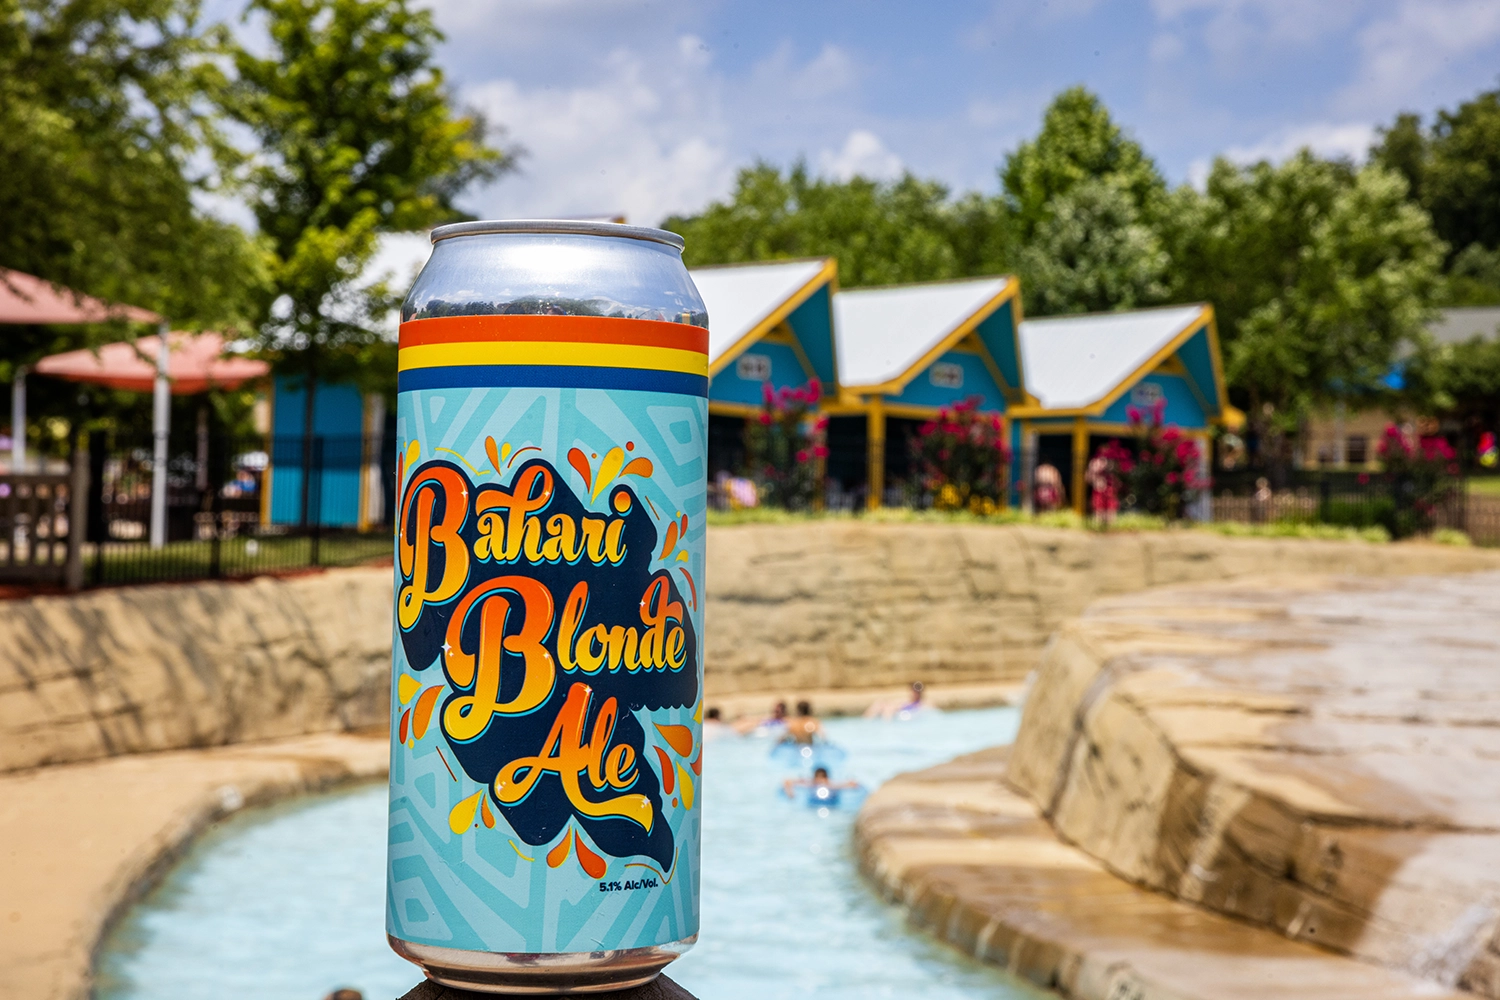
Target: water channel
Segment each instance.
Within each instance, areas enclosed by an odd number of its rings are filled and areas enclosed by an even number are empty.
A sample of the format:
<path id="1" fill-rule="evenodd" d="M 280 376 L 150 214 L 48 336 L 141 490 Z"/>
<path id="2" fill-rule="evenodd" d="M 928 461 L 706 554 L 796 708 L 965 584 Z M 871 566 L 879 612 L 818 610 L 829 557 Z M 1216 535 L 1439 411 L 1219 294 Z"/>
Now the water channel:
<path id="1" fill-rule="evenodd" d="M 383 933 L 386 806 L 385 786 L 373 785 L 245 812 L 205 835 L 178 866 L 111 932 L 100 957 L 99 1000 L 319 1000 L 338 985 L 359 988 L 368 1000 L 393 1000 L 417 983 L 418 972 L 387 949 Z M 900 911 L 877 898 L 856 871 L 851 842 L 854 808 L 817 809 L 778 794 L 778 782 L 790 772 L 771 760 L 767 739 L 727 738 L 710 743 L 705 754 L 704 886 L 700 942 L 668 972 L 702 1000 L 760 1000 L 921 996 L 926 1000 L 1019 1000 L 1045 995 L 997 970 L 975 962 L 907 927 Z M 923 712 L 906 721 L 831 719 L 826 724 L 831 739 L 849 752 L 841 773 L 873 787 L 894 775 L 1012 739 L 1019 716 L 1012 708 L 947 713 Z"/>

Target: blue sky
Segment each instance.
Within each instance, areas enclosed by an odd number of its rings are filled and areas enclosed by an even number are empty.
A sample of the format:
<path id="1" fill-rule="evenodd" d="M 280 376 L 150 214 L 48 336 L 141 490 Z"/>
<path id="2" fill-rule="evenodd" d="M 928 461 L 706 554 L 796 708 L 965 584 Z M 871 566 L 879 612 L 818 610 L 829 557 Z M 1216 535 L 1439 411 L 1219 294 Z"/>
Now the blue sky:
<path id="1" fill-rule="evenodd" d="M 467 208 L 487 217 L 625 212 L 633 222 L 652 224 L 673 211 L 692 211 L 729 192 L 736 169 L 760 157 L 783 165 L 800 156 L 826 175 L 896 176 L 903 168 L 961 189 L 996 190 L 996 167 L 1019 141 L 1035 133 L 1048 100 L 1060 89 L 1079 82 L 1093 89 L 1157 160 L 1173 183 L 1200 177 L 1214 156 L 1280 159 L 1304 144 L 1328 154 L 1363 155 L 1376 127 L 1404 109 L 1430 113 L 1500 83 L 1500 3 L 1495 0 L 1063 0 L 1029 3 L 963 1 L 914 3 L 757 0 L 432 0 L 437 19 L 448 37 L 440 57 L 456 90 L 526 149 L 521 172 L 467 196 Z"/>

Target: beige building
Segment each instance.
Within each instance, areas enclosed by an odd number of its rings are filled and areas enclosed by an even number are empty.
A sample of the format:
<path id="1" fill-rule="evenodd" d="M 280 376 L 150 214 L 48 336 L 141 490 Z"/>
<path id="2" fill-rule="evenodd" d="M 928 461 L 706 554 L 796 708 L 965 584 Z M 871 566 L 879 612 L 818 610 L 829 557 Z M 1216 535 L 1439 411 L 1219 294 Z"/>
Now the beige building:
<path id="1" fill-rule="evenodd" d="M 1388 424 L 1414 419 L 1410 414 L 1393 413 L 1379 408 L 1339 407 L 1315 414 L 1306 424 L 1294 457 L 1295 464 L 1302 468 L 1374 468 L 1378 466 L 1377 445 Z M 1477 336 L 1492 339 L 1500 336 L 1500 307 L 1462 307 L 1442 310 L 1427 332 L 1439 343 L 1463 343 Z M 1429 418 L 1416 418 L 1418 433 L 1436 433 L 1440 428 L 1436 421 Z"/>

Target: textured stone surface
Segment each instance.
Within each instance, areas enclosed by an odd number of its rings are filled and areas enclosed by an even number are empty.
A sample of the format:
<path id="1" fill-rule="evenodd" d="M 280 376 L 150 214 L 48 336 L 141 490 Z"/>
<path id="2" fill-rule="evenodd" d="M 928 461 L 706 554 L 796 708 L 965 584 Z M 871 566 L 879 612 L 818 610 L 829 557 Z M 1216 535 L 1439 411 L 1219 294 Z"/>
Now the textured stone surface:
<path id="1" fill-rule="evenodd" d="M 1393 581 L 1334 579 L 1172 588 L 1100 602 L 1060 631 L 1045 655 L 1025 711 L 1009 773 L 1012 783 L 1040 805 L 1058 833 L 1127 879 L 1300 939 L 1489 997 L 1500 997 L 1500 626 L 1500 573 Z"/>
<path id="2" fill-rule="evenodd" d="M 125 753 L 215 745 L 386 725 L 390 652 L 391 570 L 361 567 L 280 579 L 107 589 L 66 597 L 39 597 L 0 603 L 0 773 L 51 763 L 83 761 Z"/>
<path id="3" fill-rule="evenodd" d="M 1019 526 L 925 523 L 910 524 L 833 520 L 808 524 L 739 526 L 709 530 L 706 691 L 712 696 L 761 691 L 903 685 L 917 679 L 935 683 L 1019 681 L 1034 667 L 1047 637 L 1098 598 L 1169 584 L 1218 581 L 1277 572 L 1340 573 L 1362 576 L 1500 568 L 1500 553 L 1417 544 L 1396 545 L 1231 538 L 1197 530 L 1110 534 Z"/>
<path id="4" fill-rule="evenodd" d="M 898 687 L 918 679 L 946 686 L 1019 681 L 1031 670 L 1048 635 L 1098 597 L 1165 584 L 1230 579 L 1278 570 L 1345 572 L 1363 576 L 1500 567 L 1500 553 L 1434 546 L 1235 539 L 1194 531 L 1102 535 L 1089 532 L 970 524 L 904 524 L 832 520 L 788 525 L 756 525 L 710 529 L 705 686 L 710 699 L 739 694 Z M 385 725 L 391 636 L 391 569 L 363 567 L 280 579 L 109 589 L 68 597 L 40 597 L 0 603 L 0 773 L 51 763 Z"/>
<path id="5" fill-rule="evenodd" d="M 961 950 L 1079 1000 L 1410 1000 L 1463 996 L 1423 979 L 1339 956 L 1127 883 L 1082 851 L 1060 842 L 1032 804 L 1005 785 L 1007 751 L 1002 747 L 894 779 L 873 793 L 860 812 L 855 835 L 863 869 L 887 895 L 906 904 L 916 921 Z"/>
<path id="6" fill-rule="evenodd" d="M 123 756 L 91 763 L 55 766 L 0 777 L 0 1000 L 83 1000 L 91 994 L 91 957 L 108 923 L 164 872 L 197 833 L 217 819 L 246 806 L 386 773 L 390 751 L 386 739 L 331 734 L 233 747 Z"/>

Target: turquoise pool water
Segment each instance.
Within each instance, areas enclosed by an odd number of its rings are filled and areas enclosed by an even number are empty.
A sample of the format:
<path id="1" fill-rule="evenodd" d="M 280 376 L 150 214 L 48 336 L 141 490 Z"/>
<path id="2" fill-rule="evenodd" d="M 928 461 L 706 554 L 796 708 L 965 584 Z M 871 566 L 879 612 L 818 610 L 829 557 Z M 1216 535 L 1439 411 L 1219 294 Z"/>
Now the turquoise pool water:
<path id="1" fill-rule="evenodd" d="M 386 795 L 382 784 L 246 812 L 209 833 L 148 897 L 130 911 L 106 943 L 100 962 L 100 1000 L 318 1000 L 337 985 L 359 988 L 369 1000 L 391 1000 L 415 985 L 420 975 L 388 949 L 383 934 Z M 702 1000 L 804 998 L 922 997 L 926 1000 L 1018 1000 L 1043 994 L 906 928 L 901 912 L 878 899 L 856 872 L 851 845 L 852 807 L 820 811 L 778 795 L 777 786 L 788 771 L 771 760 L 767 740 L 730 738 L 710 743 L 706 751 L 703 919 L 699 944 L 667 971 Z M 1018 714 L 1010 709 L 921 714 L 907 722 L 829 719 L 828 734 L 849 753 L 840 771 L 872 787 L 894 775 L 1013 738 Z"/>

